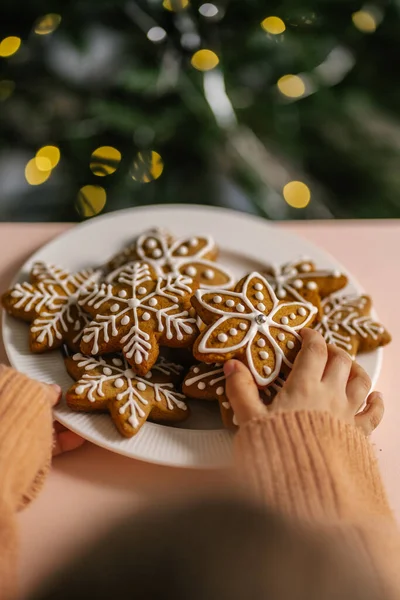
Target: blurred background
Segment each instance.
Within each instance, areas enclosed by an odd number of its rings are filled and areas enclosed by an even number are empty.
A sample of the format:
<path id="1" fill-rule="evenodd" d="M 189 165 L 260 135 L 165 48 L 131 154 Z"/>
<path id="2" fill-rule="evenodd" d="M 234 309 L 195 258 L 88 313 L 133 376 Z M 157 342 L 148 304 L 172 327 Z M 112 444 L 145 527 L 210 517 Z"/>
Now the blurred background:
<path id="1" fill-rule="evenodd" d="M 216 0 L 212 2 L 189 0 L 2 0 L 0 10 L 0 221 L 78 221 L 121 208 L 158 203 L 194 203 L 226 206 L 276 219 L 387 218 L 400 217 L 400 89 L 399 78 L 400 0 L 366 3 L 343 0 Z"/>

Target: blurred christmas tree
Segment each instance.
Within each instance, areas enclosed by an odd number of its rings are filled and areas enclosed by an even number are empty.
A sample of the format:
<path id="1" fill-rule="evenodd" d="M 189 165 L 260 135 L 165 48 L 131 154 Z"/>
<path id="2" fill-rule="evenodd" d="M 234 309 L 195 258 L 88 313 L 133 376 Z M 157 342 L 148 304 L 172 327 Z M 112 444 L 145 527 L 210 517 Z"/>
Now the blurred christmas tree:
<path id="1" fill-rule="evenodd" d="M 27 2 L 3 0 L 0 10 L 0 214 L 2 220 L 78 220 L 105 211 L 142 204 L 176 202 L 226 205 L 255 212 L 271 218 L 400 217 L 399 121 L 400 91 L 398 79 L 399 4 L 382 0 L 366 6 L 350 0 L 270 0 L 219 0 L 212 4 L 190 0 L 31 0 Z"/>

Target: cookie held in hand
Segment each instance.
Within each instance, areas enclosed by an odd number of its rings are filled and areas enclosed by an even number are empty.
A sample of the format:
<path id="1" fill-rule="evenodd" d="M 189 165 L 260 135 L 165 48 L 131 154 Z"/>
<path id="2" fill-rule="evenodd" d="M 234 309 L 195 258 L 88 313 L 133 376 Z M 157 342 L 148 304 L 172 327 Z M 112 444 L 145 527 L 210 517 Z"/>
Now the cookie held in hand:
<path id="1" fill-rule="evenodd" d="M 190 412 L 185 402 L 185 397 L 174 389 L 174 384 L 179 377 L 181 367 L 161 359 L 145 377 L 140 377 L 134 373 L 122 355 L 110 355 L 103 357 L 93 357 L 76 354 L 65 360 L 67 371 L 77 381 L 66 393 L 67 404 L 73 411 L 94 412 L 109 412 L 114 423 L 123 436 L 130 437 L 136 435 L 147 419 L 160 423 L 179 422 L 187 418 Z"/>
<path id="2" fill-rule="evenodd" d="M 290 369 L 301 346 L 301 338 L 297 331 L 312 324 L 318 309 L 309 303 L 301 302 L 280 303 L 271 286 L 260 273 L 254 272 L 248 275 L 237 284 L 234 291 L 218 290 L 212 292 L 205 290 L 198 290 L 192 299 L 192 303 L 200 317 L 207 325 L 194 344 L 193 353 L 196 359 L 208 363 L 222 362 L 232 358 L 240 360 L 248 366 L 258 386 L 266 387 L 276 379 L 282 369 Z"/>
<path id="3" fill-rule="evenodd" d="M 100 271 L 89 269 L 73 273 L 55 265 L 38 262 L 33 265 L 31 276 L 31 282 L 18 283 L 3 295 L 1 301 L 6 311 L 13 316 L 31 323 L 30 330 L 30 350 L 35 353 L 45 352 L 60 347 L 64 342 L 74 351 L 78 351 L 83 329 L 90 320 L 78 303 L 82 294 L 93 287 L 100 278 Z"/>
<path id="4" fill-rule="evenodd" d="M 135 372 L 143 376 L 150 370 L 156 361 L 159 353 L 159 346 L 180 347 L 187 347 L 191 345 L 198 334 L 196 318 L 190 315 L 190 298 L 197 287 L 191 278 L 169 274 L 160 279 L 149 265 L 137 262 L 129 264 L 119 270 L 116 281 L 109 283 L 103 283 L 87 294 L 81 299 L 80 304 L 93 318 L 84 331 L 80 348 L 82 353 L 94 355 L 110 353 L 121 350 Z"/>

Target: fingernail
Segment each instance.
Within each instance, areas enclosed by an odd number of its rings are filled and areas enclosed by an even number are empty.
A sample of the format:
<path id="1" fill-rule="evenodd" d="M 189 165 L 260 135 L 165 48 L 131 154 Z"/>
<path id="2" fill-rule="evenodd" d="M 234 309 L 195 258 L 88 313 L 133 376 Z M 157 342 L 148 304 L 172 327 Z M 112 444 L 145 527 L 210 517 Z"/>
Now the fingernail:
<path id="1" fill-rule="evenodd" d="M 62 388 L 57 384 L 48 384 L 50 388 L 51 387 L 59 396 L 62 392 Z"/>
<path id="2" fill-rule="evenodd" d="M 228 360 L 224 365 L 224 373 L 226 377 L 232 374 L 236 369 L 236 364 L 234 360 Z"/>

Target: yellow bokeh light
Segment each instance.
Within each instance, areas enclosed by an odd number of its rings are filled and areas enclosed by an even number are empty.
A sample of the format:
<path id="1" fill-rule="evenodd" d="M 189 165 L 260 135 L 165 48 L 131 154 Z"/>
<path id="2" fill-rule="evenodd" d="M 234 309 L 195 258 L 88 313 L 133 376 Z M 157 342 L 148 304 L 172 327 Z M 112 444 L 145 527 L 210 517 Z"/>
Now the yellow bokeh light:
<path id="1" fill-rule="evenodd" d="M 21 39 L 15 36 L 11 36 L 3 39 L 0 43 L 0 57 L 9 57 L 17 52 L 21 45 Z"/>
<path id="2" fill-rule="evenodd" d="M 113 147 L 107 146 L 103 146 L 98 148 L 92 153 L 91 158 L 90 168 L 96 176 L 104 176 L 109 175 L 115 172 L 121 160 L 121 155 L 120 151 Z"/>
<path id="3" fill-rule="evenodd" d="M 37 169 L 41 171 L 47 172 L 52 170 L 51 162 L 48 158 L 44 157 L 35 157 L 35 161 Z"/>
<path id="4" fill-rule="evenodd" d="M 34 32 L 39 35 L 45 35 L 49 34 L 53 32 L 57 29 L 61 22 L 61 17 L 59 14 L 51 13 L 39 18 L 36 22 L 34 28 Z"/>
<path id="5" fill-rule="evenodd" d="M 58 147 L 50 145 L 41 148 L 37 151 L 36 156 L 38 159 L 43 158 L 48 160 L 50 164 L 50 169 L 53 169 L 58 163 L 60 159 L 60 151 Z"/>
<path id="6" fill-rule="evenodd" d="M 261 26 L 266 32 L 271 34 L 276 35 L 280 34 L 284 32 L 286 28 L 284 21 L 278 17 L 272 16 L 266 18 L 261 22 Z"/>
<path id="7" fill-rule="evenodd" d="M 283 190 L 283 194 L 284 198 L 289 205 L 295 208 L 305 208 L 309 203 L 311 198 L 311 194 L 310 190 L 307 185 L 300 181 L 292 181 L 284 186 Z"/>
<path id="8" fill-rule="evenodd" d="M 203 49 L 194 53 L 191 60 L 191 63 L 193 67 L 200 71 L 207 71 L 211 70 L 217 66 L 219 62 L 219 57 L 212 51 L 207 49 Z"/>
<path id="9" fill-rule="evenodd" d="M 305 90 L 305 86 L 303 81 L 300 76 L 289 74 L 283 76 L 278 80 L 277 85 L 280 92 L 284 95 L 291 98 L 296 98 L 300 97 L 304 94 Z"/>
<path id="10" fill-rule="evenodd" d="M 355 27 L 364 33 L 371 33 L 375 32 L 377 27 L 377 23 L 374 15 L 369 12 L 365 10 L 361 10 L 352 14 L 352 20 Z"/>
<path id="11" fill-rule="evenodd" d="M 131 171 L 131 176 L 136 182 L 147 183 L 157 179 L 161 176 L 164 168 L 164 164 L 161 155 L 154 151 L 143 151 L 138 153 L 133 163 Z"/>
<path id="12" fill-rule="evenodd" d="M 15 82 L 14 82 L 10 80 L 4 80 L 0 81 L 0 101 L 4 101 L 8 99 L 13 93 L 15 88 Z"/>
<path id="13" fill-rule="evenodd" d="M 178 12 L 187 8 L 189 4 L 189 0 L 163 0 L 163 7 L 167 10 L 173 12 Z"/>
<path id="14" fill-rule="evenodd" d="M 81 216 L 87 218 L 92 217 L 100 213 L 103 209 L 106 203 L 107 196 L 104 188 L 100 186 L 90 185 L 86 185 L 81 188 L 78 193 L 76 205 L 76 209 Z"/>
<path id="15" fill-rule="evenodd" d="M 38 161 L 35 157 L 28 162 L 25 168 L 25 177 L 27 182 L 31 185 L 39 185 L 45 182 L 50 177 L 51 173 L 51 169 L 47 170 L 43 170 L 44 163 L 38 165 Z"/>

